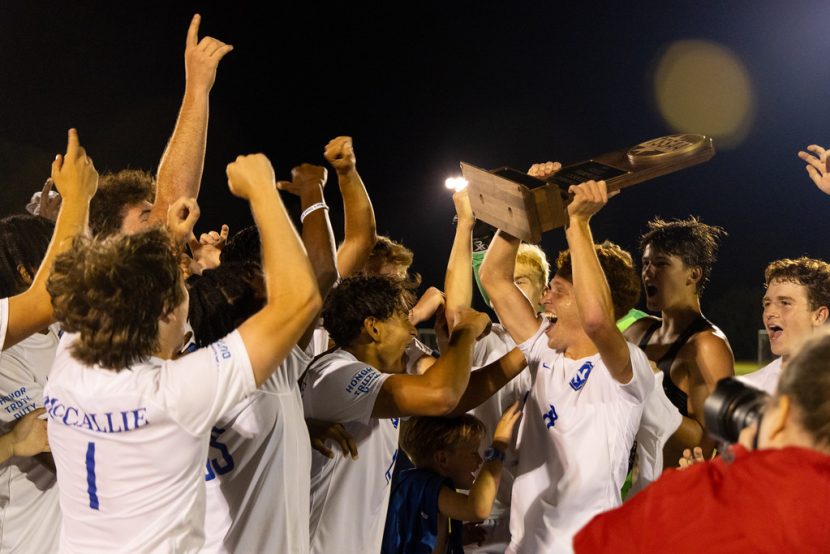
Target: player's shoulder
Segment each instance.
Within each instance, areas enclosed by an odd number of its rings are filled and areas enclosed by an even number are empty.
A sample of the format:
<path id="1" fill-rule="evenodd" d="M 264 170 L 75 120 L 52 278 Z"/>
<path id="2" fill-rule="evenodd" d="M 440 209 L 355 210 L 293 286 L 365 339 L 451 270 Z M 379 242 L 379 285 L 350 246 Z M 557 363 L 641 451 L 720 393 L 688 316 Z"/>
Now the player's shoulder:
<path id="1" fill-rule="evenodd" d="M 690 339 L 687 344 L 696 350 L 698 355 L 708 356 L 725 355 L 732 356 L 731 346 L 724 332 L 716 326 L 712 326 L 693 335 Z"/>
<path id="2" fill-rule="evenodd" d="M 654 325 L 662 322 L 661 318 L 652 315 L 648 315 L 632 323 L 623 333 L 624 337 L 629 341 L 636 343 L 640 341 L 647 331 Z"/>

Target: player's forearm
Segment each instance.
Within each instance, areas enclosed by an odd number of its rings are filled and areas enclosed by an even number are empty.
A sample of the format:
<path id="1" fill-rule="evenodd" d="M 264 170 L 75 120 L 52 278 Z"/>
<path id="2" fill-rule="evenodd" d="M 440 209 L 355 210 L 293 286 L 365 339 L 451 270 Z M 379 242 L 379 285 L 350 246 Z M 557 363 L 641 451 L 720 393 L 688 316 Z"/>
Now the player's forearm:
<path id="1" fill-rule="evenodd" d="M 169 205 L 180 196 L 198 198 L 204 163 L 209 113 L 209 96 L 207 91 L 197 90 L 187 87 L 174 130 L 161 158 L 158 171 L 156 197 L 151 218 L 163 221 Z"/>
<path id="2" fill-rule="evenodd" d="M 302 224 L 302 240 L 315 273 L 316 280 L 321 295 L 324 296 L 337 280 L 338 276 L 335 258 L 335 243 L 327 209 L 320 208 L 308 214 Z M 301 208 L 304 212 L 308 208 L 324 201 L 323 187 L 318 186 L 305 189 L 301 195 Z"/>
<path id="3" fill-rule="evenodd" d="M 372 204 L 364 184 L 356 169 L 352 169 L 346 172 L 337 174 L 339 186 L 343 200 L 344 216 L 344 240 L 337 254 L 337 264 L 340 275 L 346 277 L 361 269 L 367 260 L 377 240 L 376 222 Z"/>
<path id="4" fill-rule="evenodd" d="M 492 510 L 493 505 L 498 489 L 503 465 L 500 460 L 493 460 L 483 464 L 470 491 L 468 498 L 470 513 L 470 518 L 464 521 L 482 521 L 488 517 Z"/>
<path id="5" fill-rule="evenodd" d="M 315 303 L 319 307 L 320 299 L 313 271 L 303 246 L 276 191 L 272 189 L 256 195 L 250 202 L 253 217 L 260 234 L 261 241 L 263 270 L 266 286 L 267 306 L 273 309 L 289 311 L 304 308 L 304 304 Z"/>
<path id="6" fill-rule="evenodd" d="M 456 416 L 465 413 L 477 407 L 483 403 L 515 377 L 527 366 L 525 356 L 517 347 L 498 360 L 488 365 L 475 370 L 470 373 L 469 381 L 464 393 L 450 416 Z"/>
<path id="7" fill-rule="evenodd" d="M 90 197 L 66 197 L 63 201 L 56 223 L 54 232 L 42 262 L 29 289 L 9 300 L 9 323 L 3 348 L 6 349 L 32 334 L 43 329 L 53 322 L 54 316 L 50 297 L 46 289 L 46 283 L 57 256 L 71 247 L 74 238 L 81 234 L 85 234 L 87 229 Z"/>
<path id="8" fill-rule="evenodd" d="M 456 226 L 456 230 L 445 276 L 446 312 L 449 329 L 453 329 L 457 312 L 462 307 L 470 307 L 472 300 L 472 262 L 471 237 L 474 221 L 471 222 L 459 219 Z"/>
<path id="9" fill-rule="evenodd" d="M 476 337 L 468 327 L 458 327 L 451 334 L 448 348 L 430 368 L 424 373 L 423 378 L 428 381 L 429 388 L 442 392 L 443 403 L 447 406 L 445 411 L 452 410 L 457 404 L 468 384 L 472 359 L 472 350 Z"/>
<path id="10" fill-rule="evenodd" d="M 493 293 L 490 289 L 493 285 L 504 284 L 513 284 L 513 275 L 516 257 L 520 243 L 517 238 L 498 230 L 490 244 L 479 272 L 479 276 L 486 291 L 492 297 Z"/>
<path id="11" fill-rule="evenodd" d="M 602 333 L 615 326 L 613 301 L 604 273 L 597 257 L 588 220 L 574 218 L 566 231 L 566 236 L 571 257 L 573 286 L 580 317 L 583 328 L 590 337 Z"/>

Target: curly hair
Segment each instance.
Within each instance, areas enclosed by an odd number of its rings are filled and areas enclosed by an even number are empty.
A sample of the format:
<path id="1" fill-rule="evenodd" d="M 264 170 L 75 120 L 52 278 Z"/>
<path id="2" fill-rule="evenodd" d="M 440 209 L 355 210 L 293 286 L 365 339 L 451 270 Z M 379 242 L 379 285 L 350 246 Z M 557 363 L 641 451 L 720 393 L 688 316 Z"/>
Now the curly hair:
<path id="1" fill-rule="evenodd" d="M 220 260 L 222 264 L 230 262 L 239 263 L 251 262 L 261 264 L 261 241 L 257 227 L 254 225 L 253 225 L 241 229 L 230 237 L 220 253 Z"/>
<path id="2" fill-rule="evenodd" d="M 214 269 L 205 270 L 200 276 L 194 275 L 188 280 L 189 300 L 189 319 L 197 346 L 202 347 L 221 339 L 262 308 L 265 302 L 265 285 L 262 270 L 258 264 L 250 262 L 227 262 Z"/>
<path id="3" fill-rule="evenodd" d="M 27 215 L 13 215 L 0 220 L 0 297 L 9 297 L 22 292 L 32 283 L 24 281 L 18 268 L 25 268 L 33 277 L 44 257 L 54 231 L 54 223 L 42 217 L 25 214 Z"/>
<path id="4" fill-rule="evenodd" d="M 89 366 L 96 365 L 106 369 L 119 371 L 147 358 L 159 349 L 159 319 L 169 314 L 185 300 L 176 248 L 169 236 L 161 229 L 153 229 L 133 235 L 117 235 L 107 238 L 93 238 L 77 237 L 71 249 L 57 257 L 53 271 L 47 282 L 47 289 L 52 299 L 56 318 L 65 331 L 79 334 L 71 349 L 73 357 Z"/>
<path id="5" fill-rule="evenodd" d="M 640 296 L 640 279 L 635 267 L 631 254 L 609 240 L 594 246 L 596 252 L 610 289 L 615 313 L 615 319 L 620 319 L 636 305 Z M 566 250 L 559 253 L 557 260 L 557 269 L 555 274 L 572 282 L 572 269 L 570 252 Z"/>
<path id="6" fill-rule="evenodd" d="M 649 244 L 658 252 L 679 257 L 687 268 L 699 268 L 701 272 L 701 278 L 697 285 L 697 293 L 701 292 L 709 282 L 713 265 L 716 261 L 720 239 L 728 234 L 723 228 L 706 224 L 700 221 L 697 217 L 692 216 L 686 219 L 666 221 L 658 217 L 648 222 L 648 230 L 640 238 L 640 249 L 642 253 Z"/>
<path id="7" fill-rule="evenodd" d="M 337 286 L 330 291 L 325 300 L 322 312 L 323 324 L 333 341 L 340 346 L 349 346 L 359 338 L 366 317 L 373 317 L 381 321 L 386 320 L 396 314 L 406 315 L 415 303 L 414 289 L 411 282 L 384 276 L 366 275 L 357 275 L 342 280 Z"/>
<path id="8" fill-rule="evenodd" d="M 807 340 L 793 357 L 782 374 L 778 385 L 777 396 L 789 396 L 798 409 L 797 413 L 802 426 L 818 444 L 825 447 L 830 446 L 830 403 L 826 402 L 830 394 L 830 335 L 826 331 Z"/>
<path id="9" fill-rule="evenodd" d="M 441 417 L 412 417 L 402 423 L 401 429 L 400 442 L 401 447 L 417 468 L 422 468 L 429 465 L 432 460 L 434 453 L 440 450 L 452 450 L 458 447 L 460 443 L 469 439 L 481 441 L 486 432 L 485 427 L 481 420 L 470 414 L 463 414 L 459 416 L 447 418 Z"/>
<path id="10" fill-rule="evenodd" d="M 125 169 L 114 173 L 105 173 L 100 177 L 97 191 L 90 203 L 89 226 L 93 235 L 105 237 L 119 232 L 123 223 L 125 208 L 138 204 L 145 201 L 153 202 L 155 195 L 155 180 L 151 174 L 142 170 Z"/>
<path id="11" fill-rule="evenodd" d="M 811 310 L 815 310 L 823 306 L 830 307 L 830 264 L 821 260 L 804 257 L 800 257 L 796 259 L 782 259 L 771 262 L 765 270 L 765 286 L 768 287 L 773 280 L 778 280 L 790 282 L 806 287 Z"/>

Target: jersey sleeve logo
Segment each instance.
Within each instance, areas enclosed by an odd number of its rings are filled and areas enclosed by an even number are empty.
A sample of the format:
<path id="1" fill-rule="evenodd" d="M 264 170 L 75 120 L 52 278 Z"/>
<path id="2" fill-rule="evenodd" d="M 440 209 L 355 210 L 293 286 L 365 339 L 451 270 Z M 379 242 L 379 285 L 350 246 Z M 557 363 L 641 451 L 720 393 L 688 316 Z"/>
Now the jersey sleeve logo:
<path id="1" fill-rule="evenodd" d="M 575 391 L 579 391 L 585 384 L 593 368 L 592 362 L 588 361 L 580 367 L 575 376 L 570 380 L 569 384 L 571 388 Z"/>
<path id="2" fill-rule="evenodd" d="M 346 392 L 350 393 L 356 396 L 370 392 L 372 384 L 380 378 L 380 373 L 375 370 L 371 367 L 367 367 L 354 374 L 346 388 Z"/>

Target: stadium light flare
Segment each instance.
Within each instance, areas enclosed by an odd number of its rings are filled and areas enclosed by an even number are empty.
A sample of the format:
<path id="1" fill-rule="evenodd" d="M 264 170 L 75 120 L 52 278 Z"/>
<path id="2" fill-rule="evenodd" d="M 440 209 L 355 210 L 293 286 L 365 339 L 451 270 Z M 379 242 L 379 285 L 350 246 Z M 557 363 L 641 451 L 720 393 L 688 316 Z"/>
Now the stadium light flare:
<path id="1" fill-rule="evenodd" d="M 452 190 L 456 192 L 460 191 L 464 189 L 468 186 L 468 181 L 462 177 L 451 177 L 446 179 L 445 184 L 446 188 Z"/>

